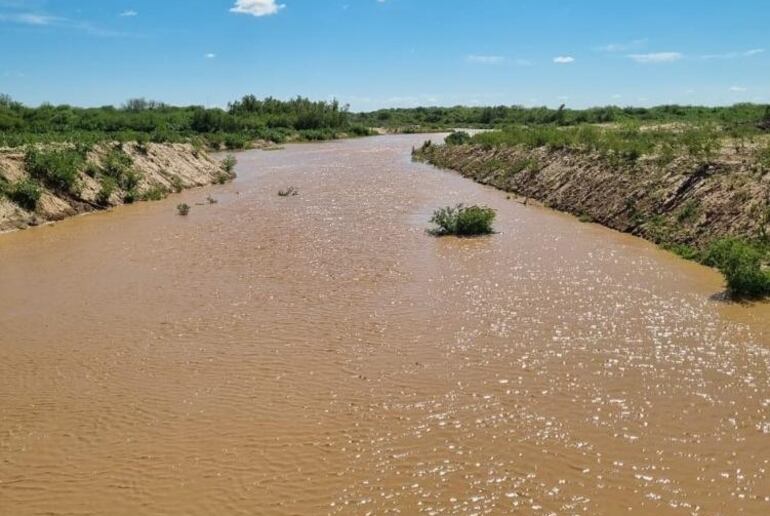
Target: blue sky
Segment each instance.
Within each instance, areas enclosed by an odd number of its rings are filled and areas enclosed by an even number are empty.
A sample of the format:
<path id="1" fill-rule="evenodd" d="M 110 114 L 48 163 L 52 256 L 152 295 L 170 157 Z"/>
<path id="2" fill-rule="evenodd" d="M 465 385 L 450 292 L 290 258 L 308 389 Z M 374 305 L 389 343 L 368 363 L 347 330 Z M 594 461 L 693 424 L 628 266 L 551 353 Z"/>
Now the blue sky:
<path id="1" fill-rule="evenodd" d="M 0 0 L 0 90 L 29 105 L 47 102 L 93 106 L 122 103 L 126 98 L 142 96 L 171 103 L 222 106 L 246 93 L 284 98 L 299 95 L 318 99 L 336 98 L 357 110 L 420 105 L 488 105 L 509 104 L 583 107 L 596 105 L 727 104 L 746 101 L 770 102 L 770 1 L 708 0 L 247 0 Z"/>

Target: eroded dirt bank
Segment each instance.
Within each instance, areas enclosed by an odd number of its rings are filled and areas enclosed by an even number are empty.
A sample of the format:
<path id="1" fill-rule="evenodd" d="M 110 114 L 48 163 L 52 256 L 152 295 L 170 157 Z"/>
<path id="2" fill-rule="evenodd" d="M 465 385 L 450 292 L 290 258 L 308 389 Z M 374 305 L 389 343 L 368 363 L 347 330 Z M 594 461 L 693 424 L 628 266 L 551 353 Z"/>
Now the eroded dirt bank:
<path id="1" fill-rule="evenodd" d="M 82 213 L 105 209 L 121 204 L 142 200 L 155 200 L 185 189 L 229 180 L 231 176 L 223 170 L 222 165 L 202 151 L 189 144 L 119 144 L 111 143 L 94 146 L 86 153 L 71 189 L 58 188 L 44 179 L 33 177 L 25 161 L 26 151 L 21 149 L 0 149 L 0 233 L 59 220 Z M 31 181 L 39 190 L 39 198 L 33 206 L 25 197 L 11 194 L 13 187 Z M 59 151 L 67 146 L 43 147 L 42 152 Z"/>
<path id="2" fill-rule="evenodd" d="M 642 157 L 635 161 L 611 161 L 597 154 L 566 150 L 528 149 L 509 147 L 486 148 L 479 145 L 430 145 L 414 150 L 414 157 L 440 167 L 455 170 L 476 181 L 538 201 L 552 208 L 570 213 L 617 230 L 634 234 L 663 245 L 703 248 L 716 238 L 727 236 L 755 238 L 768 230 L 770 222 L 770 174 L 763 174 L 763 169 L 742 153 L 725 150 L 706 164 L 684 155 L 664 164 L 654 157 Z"/>

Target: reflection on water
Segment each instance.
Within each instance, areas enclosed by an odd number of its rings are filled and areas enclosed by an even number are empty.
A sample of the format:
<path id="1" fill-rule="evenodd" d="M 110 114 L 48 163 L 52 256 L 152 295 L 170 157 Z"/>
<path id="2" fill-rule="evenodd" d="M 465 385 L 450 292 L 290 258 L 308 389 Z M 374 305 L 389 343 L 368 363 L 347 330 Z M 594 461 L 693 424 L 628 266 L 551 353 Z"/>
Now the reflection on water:
<path id="1" fill-rule="evenodd" d="M 658 250 L 644 242 L 543 209 L 522 206 L 458 176 L 409 162 L 409 150 L 425 137 L 393 136 L 242 153 L 236 183 L 0 237 L 0 514 L 226 514 L 507 513 L 620 513 L 631 509 L 654 514 L 725 513 L 766 514 L 770 509 L 770 367 L 768 307 L 731 305 L 711 298 L 722 288 L 718 274 Z M 485 203 L 498 209 L 497 235 L 480 239 L 434 239 L 423 232 L 433 208 L 460 201 Z M 174 206 L 183 201 L 194 206 L 189 217 L 176 217 Z M 301 194 L 279 198 L 277 190 L 294 185 Z M 211 193 L 220 203 L 196 206 Z"/>

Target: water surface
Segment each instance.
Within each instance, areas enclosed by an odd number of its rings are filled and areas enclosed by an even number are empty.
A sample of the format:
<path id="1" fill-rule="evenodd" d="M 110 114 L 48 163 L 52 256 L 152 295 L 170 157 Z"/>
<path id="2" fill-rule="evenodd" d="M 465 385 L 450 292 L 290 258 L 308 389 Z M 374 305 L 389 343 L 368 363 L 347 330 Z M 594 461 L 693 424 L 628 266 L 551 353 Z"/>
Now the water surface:
<path id="1" fill-rule="evenodd" d="M 770 311 L 766 305 L 736 305 L 719 300 L 723 282 L 716 272 L 679 259 L 645 242 L 541 208 L 526 206 L 452 173 L 409 162 L 409 150 L 425 136 L 390 136 L 319 144 L 291 145 L 282 151 L 241 153 L 236 182 L 0 237 L 0 514 L 477 514 L 534 513 L 767 514 L 770 510 Z M 497 235 L 478 239 L 431 238 L 424 232 L 433 209 L 454 202 L 483 203 L 498 209 Z M 177 217 L 174 206 L 182 201 L 194 206 L 189 217 Z M 277 190 L 296 185 L 300 195 L 282 199 Z M 218 204 L 198 205 L 211 193 Z"/>

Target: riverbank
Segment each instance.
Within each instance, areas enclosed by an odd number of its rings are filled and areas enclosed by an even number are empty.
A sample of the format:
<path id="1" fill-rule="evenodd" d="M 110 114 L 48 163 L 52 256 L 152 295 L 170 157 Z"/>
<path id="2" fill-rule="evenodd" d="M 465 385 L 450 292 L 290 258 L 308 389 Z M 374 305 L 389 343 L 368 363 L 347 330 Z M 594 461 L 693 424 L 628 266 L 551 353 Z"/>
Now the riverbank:
<path id="1" fill-rule="evenodd" d="M 723 147 L 708 157 L 683 154 L 663 158 L 659 155 L 620 157 L 594 151 L 565 148 L 484 145 L 472 143 L 459 145 L 425 145 L 413 151 L 413 158 L 443 168 L 455 170 L 466 177 L 528 199 L 533 199 L 547 206 L 614 229 L 639 236 L 689 257 L 706 249 L 710 243 L 720 238 L 731 237 L 753 240 L 767 235 L 770 223 L 770 168 L 757 159 L 757 146 Z"/>
<path id="2" fill-rule="evenodd" d="M 191 144 L 177 143 L 113 143 L 96 144 L 88 147 L 64 144 L 39 145 L 25 149 L 0 149 L 0 232 L 22 229 L 84 213 L 107 209 L 117 205 L 146 200 L 158 200 L 185 189 L 229 181 L 234 175 L 232 171 L 200 149 Z"/>

